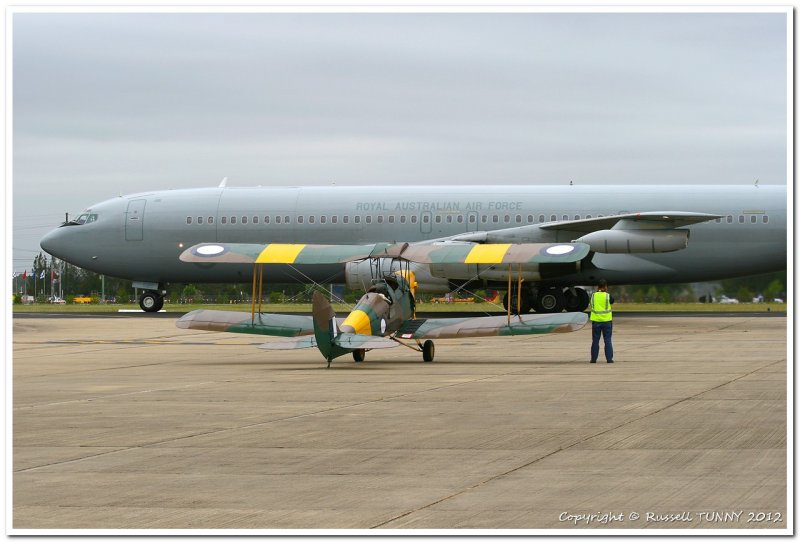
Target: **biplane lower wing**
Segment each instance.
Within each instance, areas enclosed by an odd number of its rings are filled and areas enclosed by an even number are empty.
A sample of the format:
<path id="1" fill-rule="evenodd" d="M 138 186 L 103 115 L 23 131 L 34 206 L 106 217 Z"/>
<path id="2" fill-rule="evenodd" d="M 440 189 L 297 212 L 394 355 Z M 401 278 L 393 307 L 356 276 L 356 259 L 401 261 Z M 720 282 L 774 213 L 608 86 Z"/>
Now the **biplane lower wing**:
<path id="1" fill-rule="evenodd" d="M 274 314 L 270 313 L 255 313 L 255 317 L 250 313 L 201 309 L 187 313 L 176 322 L 176 327 L 184 329 L 196 329 L 208 331 L 229 332 L 288 337 L 310 335 L 314 333 L 313 320 L 311 316 Z"/>
<path id="2" fill-rule="evenodd" d="M 510 323 L 507 315 L 464 318 L 441 318 L 409 320 L 396 332 L 395 336 L 401 339 L 463 338 L 469 337 L 504 336 L 527 335 L 578 331 L 588 322 L 588 316 L 584 313 L 573 312 L 556 314 L 528 314 L 519 316 L 515 315 L 510 318 Z"/>

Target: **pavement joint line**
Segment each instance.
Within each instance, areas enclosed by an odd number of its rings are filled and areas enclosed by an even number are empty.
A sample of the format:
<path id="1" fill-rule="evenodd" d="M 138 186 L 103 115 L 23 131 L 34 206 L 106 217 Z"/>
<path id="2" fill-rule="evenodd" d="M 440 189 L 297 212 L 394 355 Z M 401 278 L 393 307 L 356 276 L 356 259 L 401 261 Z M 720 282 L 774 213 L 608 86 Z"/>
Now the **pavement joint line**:
<path id="1" fill-rule="evenodd" d="M 329 408 L 311 412 L 234 427 L 226 428 L 152 442 L 126 447 L 88 456 L 31 467 L 14 472 L 21 473 L 34 471 L 46 467 L 69 464 L 103 456 L 150 447 L 192 438 L 267 425 L 273 423 L 313 416 L 326 413 L 400 398 L 421 393 L 425 393 L 451 387 L 485 380 L 496 377 L 498 375 L 488 375 L 483 377 L 463 382 L 458 382 L 417 391 L 380 398 L 372 400 Z M 152 391 L 167 391 L 165 390 L 145 390 L 147 391 L 132 392 L 120 395 L 130 395 L 138 393 L 148 393 Z M 91 401 L 91 399 L 80 399 L 71 402 Z M 224 383 L 236 382 L 236 380 L 225 380 Z M 215 382 L 207 382 L 206 384 Z"/>
<path id="2" fill-rule="evenodd" d="M 430 503 L 398 515 L 385 521 L 374 525 L 368 528 L 376 529 L 420 511 L 429 508 L 513 473 L 539 462 L 558 453 L 572 448 L 589 440 L 660 413 L 681 403 L 695 399 L 704 394 L 710 392 L 739 380 L 771 366 L 783 362 L 783 360 L 778 360 L 761 366 L 727 381 L 659 408 L 651 412 L 581 439 L 571 444 L 559 448 L 516 467 L 492 476 Z"/>

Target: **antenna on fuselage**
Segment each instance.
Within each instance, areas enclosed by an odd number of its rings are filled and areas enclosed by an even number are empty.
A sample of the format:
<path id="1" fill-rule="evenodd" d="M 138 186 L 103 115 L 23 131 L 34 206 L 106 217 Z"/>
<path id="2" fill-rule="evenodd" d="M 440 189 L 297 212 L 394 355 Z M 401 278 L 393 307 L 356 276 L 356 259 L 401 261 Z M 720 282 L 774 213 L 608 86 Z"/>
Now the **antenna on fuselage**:
<path id="1" fill-rule="evenodd" d="M 228 178 L 227 176 L 225 177 L 224 177 L 218 187 L 221 188 L 225 188 Z"/>
<path id="2" fill-rule="evenodd" d="M 754 185 L 757 189 L 758 187 L 758 185 L 759 179 L 756 179 L 754 183 Z"/>

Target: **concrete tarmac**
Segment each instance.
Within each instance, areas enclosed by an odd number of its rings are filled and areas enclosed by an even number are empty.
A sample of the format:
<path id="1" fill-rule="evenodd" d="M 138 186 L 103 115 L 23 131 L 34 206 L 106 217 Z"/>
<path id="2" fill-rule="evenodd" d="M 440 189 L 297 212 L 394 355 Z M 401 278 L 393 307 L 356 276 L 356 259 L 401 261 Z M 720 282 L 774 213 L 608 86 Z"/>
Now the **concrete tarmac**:
<path id="1" fill-rule="evenodd" d="M 623 317 L 614 322 L 615 364 L 588 364 L 590 326 L 576 333 L 531 337 L 437 341 L 436 361 L 423 364 L 421 354 L 404 348 L 368 352 L 364 364 L 339 357 L 328 370 L 317 350 L 265 351 L 256 348 L 262 337 L 178 330 L 170 319 L 135 316 L 128 318 L 26 318 L 13 321 L 13 527 L 20 534 L 30 529 L 672 529 L 787 529 L 787 327 L 785 318 L 729 317 Z"/>

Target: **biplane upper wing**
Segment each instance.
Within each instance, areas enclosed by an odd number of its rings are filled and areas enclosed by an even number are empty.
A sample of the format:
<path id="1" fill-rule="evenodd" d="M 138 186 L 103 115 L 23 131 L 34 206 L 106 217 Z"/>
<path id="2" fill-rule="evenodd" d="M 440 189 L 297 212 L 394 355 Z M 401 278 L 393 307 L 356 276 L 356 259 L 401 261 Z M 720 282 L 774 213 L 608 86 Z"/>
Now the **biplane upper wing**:
<path id="1" fill-rule="evenodd" d="M 409 320 L 396 332 L 395 336 L 401 339 L 420 339 L 528 335 L 577 331 L 587 323 L 588 317 L 585 313 L 574 312 L 570 313 L 546 314 L 529 314 L 511 316 L 510 321 L 506 315 L 462 318 L 438 318 Z"/>
<path id="2" fill-rule="evenodd" d="M 308 264 L 332 264 L 374 258 L 394 258 L 419 263 L 464 264 L 509 264 L 564 263 L 579 261 L 588 255 L 590 246 L 581 242 L 566 243 L 480 244 L 468 242 L 454 242 L 446 241 L 427 244 L 383 243 L 364 245 L 347 245 L 223 243 L 202 243 L 186 249 L 180 256 L 180 261 L 198 263 Z"/>

